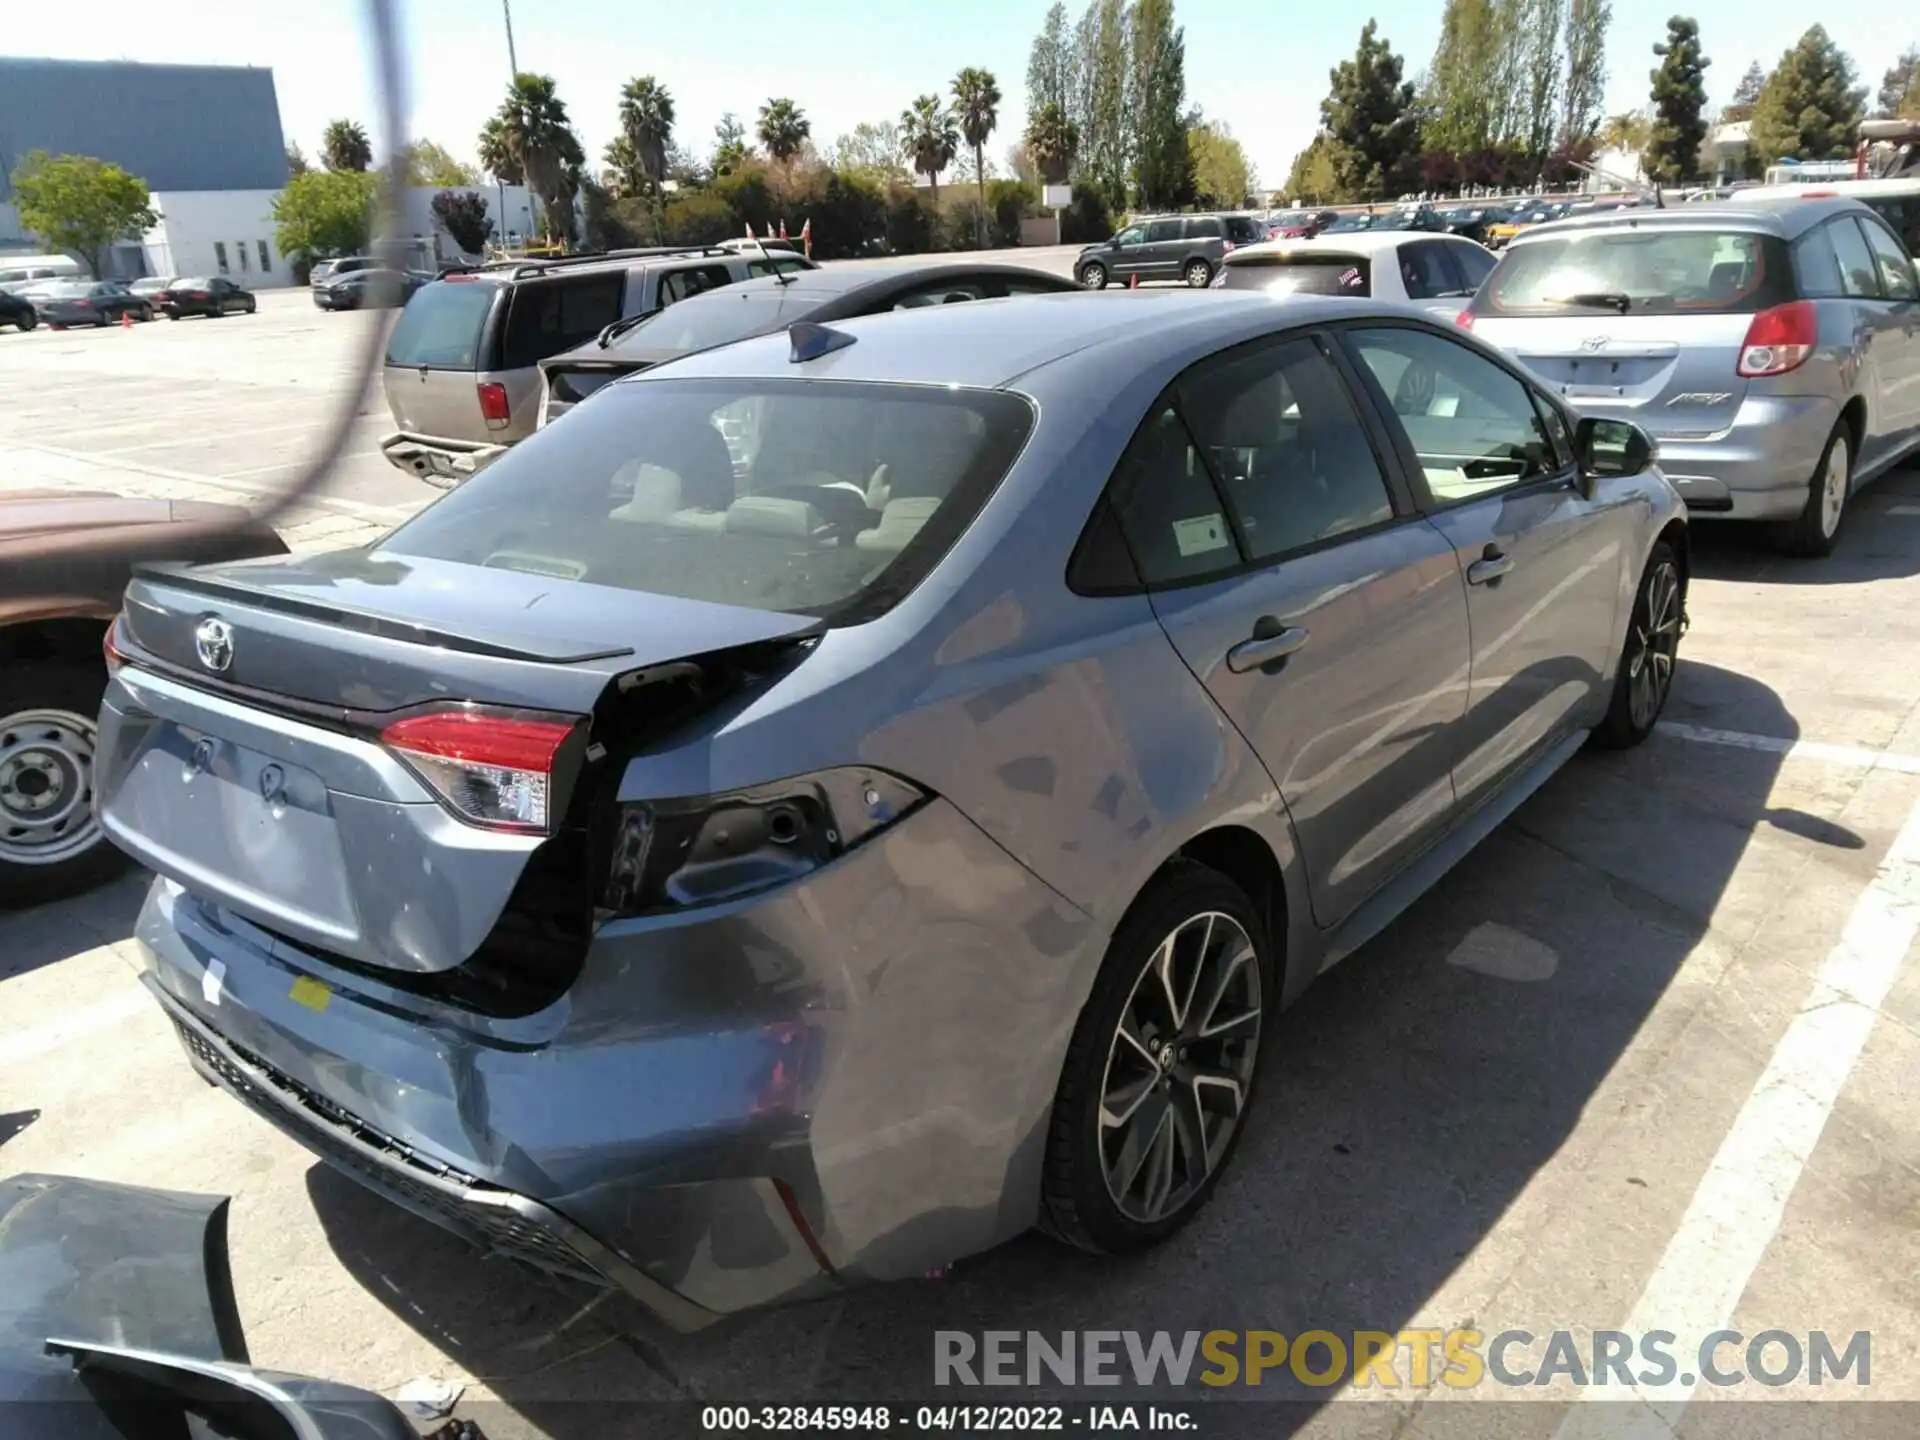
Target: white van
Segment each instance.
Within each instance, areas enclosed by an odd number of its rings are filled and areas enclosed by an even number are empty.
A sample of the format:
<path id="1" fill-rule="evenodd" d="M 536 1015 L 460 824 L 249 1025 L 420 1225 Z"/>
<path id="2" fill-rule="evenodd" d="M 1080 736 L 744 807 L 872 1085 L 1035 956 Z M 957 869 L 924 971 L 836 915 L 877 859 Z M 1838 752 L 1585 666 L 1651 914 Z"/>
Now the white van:
<path id="1" fill-rule="evenodd" d="M 1799 197 L 1810 199 L 1839 196 L 1858 200 L 1877 211 L 1903 240 L 1910 254 L 1920 257 L 1920 174 L 1896 178 L 1831 180 L 1756 187 L 1739 190 L 1736 199 Z"/>
<path id="2" fill-rule="evenodd" d="M 0 254 L 0 289 L 13 293 L 34 284 L 52 280 L 91 279 L 88 269 L 79 262 L 66 255 L 14 255 Z"/>

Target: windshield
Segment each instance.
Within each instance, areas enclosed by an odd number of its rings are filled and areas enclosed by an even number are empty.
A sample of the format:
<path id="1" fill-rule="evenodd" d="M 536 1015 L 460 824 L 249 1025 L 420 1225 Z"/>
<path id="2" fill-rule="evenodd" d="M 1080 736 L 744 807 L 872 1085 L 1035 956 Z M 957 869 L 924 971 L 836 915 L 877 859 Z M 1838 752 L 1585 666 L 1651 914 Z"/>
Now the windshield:
<path id="1" fill-rule="evenodd" d="M 496 285 L 459 280 L 444 280 L 420 287 L 408 300 L 388 342 L 386 364 L 411 368 L 476 370 L 484 327 L 499 289 Z"/>
<path id="2" fill-rule="evenodd" d="M 786 379 L 625 381 L 518 445 L 391 535 L 383 547 L 398 554 L 518 570 L 640 592 L 851 621 L 869 618 L 892 605 L 929 571 L 980 509 L 1016 457 L 1033 423 L 1029 403 L 1007 392 Z"/>
<path id="3" fill-rule="evenodd" d="M 1366 297 L 1370 294 L 1370 266 L 1364 258 L 1350 255 L 1315 254 L 1250 256 L 1224 266 L 1224 289 L 1258 290 L 1277 295 L 1298 294 Z"/>
<path id="4" fill-rule="evenodd" d="M 1516 242 L 1471 307 L 1481 314 L 1607 313 L 1622 314 L 1720 314 L 1753 312 L 1792 299 L 1791 271 L 1783 242 L 1763 234 L 1695 227 L 1658 230 L 1624 227 Z"/>
<path id="5" fill-rule="evenodd" d="M 1321 233 L 1348 233 L 1367 230 L 1373 226 L 1374 217 L 1369 215 L 1347 215 L 1339 218 L 1325 228 Z"/>
<path id="6" fill-rule="evenodd" d="M 624 331 L 609 345 L 609 352 L 640 351 L 693 351 L 769 332 L 802 318 L 825 298 L 797 292 L 790 287 L 768 284 L 763 288 L 718 290 L 676 303 Z"/>

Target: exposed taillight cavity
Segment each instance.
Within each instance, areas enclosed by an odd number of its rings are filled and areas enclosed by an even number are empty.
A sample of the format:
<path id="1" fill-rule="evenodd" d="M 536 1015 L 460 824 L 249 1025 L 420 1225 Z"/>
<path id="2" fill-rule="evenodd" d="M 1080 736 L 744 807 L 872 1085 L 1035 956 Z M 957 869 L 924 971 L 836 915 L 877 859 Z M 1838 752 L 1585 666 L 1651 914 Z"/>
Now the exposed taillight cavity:
<path id="1" fill-rule="evenodd" d="M 1742 345 L 1736 368 L 1737 374 L 1746 378 L 1760 378 L 1782 374 L 1796 369 L 1810 357 L 1817 341 L 1817 313 L 1813 304 L 1807 301 L 1793 301 L 1760 312 L 1754 316 Z"/>
<path id="2" fill-rule="evenodd" d="M 482 382 L 477 385 L 477 395 L 483 417 L 490 428 L 504 428 L 510 421 L 510 408 L 505 384 L 497 382 Z"/>
<path id="3" fill-rule="evenodd" d="M 381 731 L 382 742 L 411 768 L 462 819 L 479 827 L 524 834 L 548 834 L 554 821 L 554 770 L 561 747 L 575 729 L 574 722 L 477 709 L 460 709 L 419 714 L 396 721 Z"/>
<path id="4" fill-rule="evenodd" d="M 127 661 L 127 657 L 117 646 L 115 637 L 118 622 L 117 618 L 108 624 L 104 633 L 102 643 L 103 656 L 107 672 L 110 676 L 116 673 Z"/>
<path id="5" fill-rule="evenodd" d="M 1474 322 L 1473 312 L 1469 309 L 1463 309 L 1454 315 L 1454 322 L 1460 329 L 1473 330 Z"/>

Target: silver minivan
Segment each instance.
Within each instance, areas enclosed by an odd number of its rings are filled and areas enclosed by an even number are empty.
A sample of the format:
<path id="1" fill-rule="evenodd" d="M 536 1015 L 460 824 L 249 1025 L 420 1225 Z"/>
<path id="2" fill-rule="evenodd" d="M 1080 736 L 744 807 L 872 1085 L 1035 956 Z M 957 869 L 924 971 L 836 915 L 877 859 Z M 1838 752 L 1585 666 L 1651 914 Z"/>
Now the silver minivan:
<path id="1" fill-rule="evenodd" d="M 615 322 L 655 311 L 704 291 L 758 276 L 816 268 L 811 260 L 782 251 L 743 256 L 720 248 L 626 250 L 557 260 L 510 262 L 464 273 L 451 273 L 421 287 L 409 299 L 388 341 L 382 383 L 396 430 L 382 442 L 382 451 L 392 464 L 443 488 L 465 478 L 535 430 L 543 384 L 538 362 L 590 340 Z"/>
<path id="2" fill-rule="evenodd" d="M 1458 318 L 1477 334 L 1506 349 L 1585 413 L 1634 419 L 1657 439 L 1664 471 L 1697 516 L 1771 522 L 1788 552 L 1818 557 L 1831 551 L 1851 494 L 1920 445 L 1920 278 L 1901 240 L 1872 209 L 1848 198 L 1795 196 L 1596 213 L 1530 229 L 1514 239 L 1493 274 Z"/>

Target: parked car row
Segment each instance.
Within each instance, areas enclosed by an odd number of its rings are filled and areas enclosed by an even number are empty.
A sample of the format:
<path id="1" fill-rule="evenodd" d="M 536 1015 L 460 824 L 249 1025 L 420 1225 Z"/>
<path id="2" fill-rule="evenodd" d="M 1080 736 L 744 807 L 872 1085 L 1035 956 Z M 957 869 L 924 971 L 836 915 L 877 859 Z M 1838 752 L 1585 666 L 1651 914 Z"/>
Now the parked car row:
<path id="1" fill-rule="evenodd" d="M 130 320 L 144 324 L 164 313 L 171 321 L 192 315 L 214 316 L 237 313 L 254 313 L 258 303 L 251 291 L 223 276 L 170 278 L 150 277 L 131 282 L 64 279 L 32 281 L 11 291 L 0 291 L 0 325 L 11 324 L 24 332 L 44 323 L 51 329 L 104 326 Z"/>

